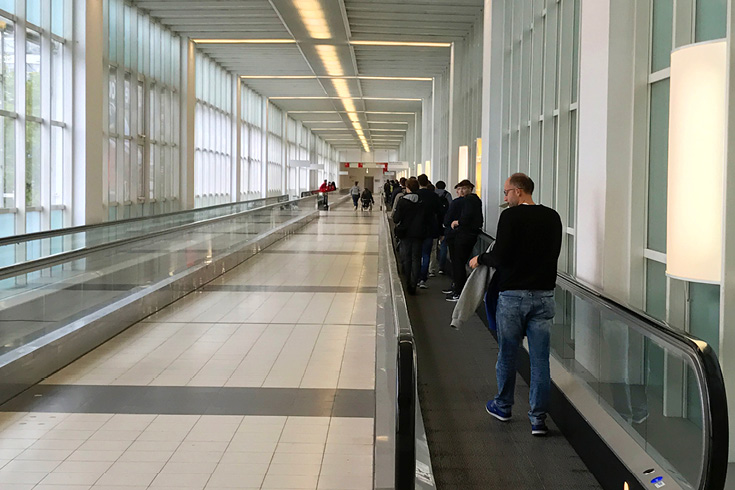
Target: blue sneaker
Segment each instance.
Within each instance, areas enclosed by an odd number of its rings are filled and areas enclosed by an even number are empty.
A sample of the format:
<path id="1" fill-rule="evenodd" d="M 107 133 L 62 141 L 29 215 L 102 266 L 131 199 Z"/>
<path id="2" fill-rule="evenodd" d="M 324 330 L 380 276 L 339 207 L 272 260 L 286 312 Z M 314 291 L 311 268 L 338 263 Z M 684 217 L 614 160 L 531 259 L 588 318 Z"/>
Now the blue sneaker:
<path id="1" fill-rule="evenodd" d="M 486 405 L 486 411 L 491 415 L 497 419 L 501 421 L 507 421 L 511 419 L 511 412 L 505 412 L 499 408 L 496 404 L 494 400 L 490 400 Z"/>
<path id="2" fill-rule="evenodd" d="M 539 437 L 546 436 L 548 432 L 548 428 L 544 422 L 539 423 L 541 424 L 532 424 L 531 429 L 532 427 L 532 431 L 531 431 L 533 436 L 537 436 Z"/>

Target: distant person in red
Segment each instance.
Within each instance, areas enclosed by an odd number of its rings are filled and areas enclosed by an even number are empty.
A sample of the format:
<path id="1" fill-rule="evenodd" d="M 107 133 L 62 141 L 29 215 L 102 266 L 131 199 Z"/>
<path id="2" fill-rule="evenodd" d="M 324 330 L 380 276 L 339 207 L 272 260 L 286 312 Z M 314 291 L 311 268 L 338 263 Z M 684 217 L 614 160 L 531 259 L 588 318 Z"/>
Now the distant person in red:
<path id="1" fill-rule="evenodd" d="M 320 186 L 319 191 L 320 192 L 328 192 L 330 189 L 326 179 L 325 179 L 322 185 Z"/>
<path id="2" fill-rule="evenodd" d="M 330 191 L 334 191 L 336 190 L 336 186 L 335 182 L 331 182 L 329 185 L 329 189 Z"/>

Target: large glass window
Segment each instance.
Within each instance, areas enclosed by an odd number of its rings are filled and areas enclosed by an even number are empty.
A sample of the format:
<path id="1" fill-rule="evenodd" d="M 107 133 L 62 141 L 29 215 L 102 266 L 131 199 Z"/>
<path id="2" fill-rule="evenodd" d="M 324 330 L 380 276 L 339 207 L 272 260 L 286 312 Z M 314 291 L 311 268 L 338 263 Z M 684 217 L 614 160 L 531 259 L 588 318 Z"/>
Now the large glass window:
<path id="1" fill-rule="evenodd" d="M 263 98 L 252 90 L 243 84 L 241 88 L 241 153 L 240 157 L 241 173 L 241 201 L 260 197 L 263 191 L 261 183 L 262 148 L 262 133 L 260 129 L 263 123 L 262 118 Z"/>
<path id="2" fill-rule="evenodd" d="M 66 49 L 67 43 L 64 20 L 71 11 L 71 0 L 26 0 L 24 9 L 16 11 L 17 0 L 2 0 L 0 6 L 0 237 L 62 227 L 69 224 L 68 196 L 65 192 L 70 175 L 66 149 L 70 139 L 69 115 L 64 110 L 70 92 L 65 67 L 72 59 Z M 18 17 L 18 13 L 25 13 L 25 18 Z"/>
<path id="3" fill-rule="evenodd" d="M 565 224 L 564 250 L 560 268 L 574 274 L 574 233 L 576 206 L 579 58 L 581 0 L 561 0 L 553 2 L 504 2 L 505 25 L 501 83 L 503 94 L 502 109 L 501 182 L 514 172 L 525 172 L 536 181 L 536 198 L 539 202 L 559 210 Z"/>
<path id="4" fill-rule="evenodd" d="M 651 315 L 657 318 L 674 322 L 675 326 L 686 329 L 708 342 L 717 350 L 719 341 L 720 287 L 716 285 L 689 283 L 681 287 L 673 287 L 676 280 L 666 277 L 666 238 L 669 98 L 669 81 L 670 51 L 678 45 L 710 40 L 725 37 L 726 13 L 726 2 L 722 0 L 696 0 L 696 4 L 693 27 L 682 23 L 674 25 L 675 7 L 682 10 L 678 14 L 687 19 L 691 12 L 686 6 L 679 6 L 667 0 L 653 0 L 650 31 L 651 49 L 648 77 L 648 134 L 646 203 L 646 239 L 643 253 L 645 257 L 645 309 Z M 679 305 L 688 303 L 687 315 L 676 314 L 674 305 Z"/>
<path id="5" fill-rule="evenodd" d="M 106 129 L 107 163 L 105 167 L 107 187 L 105 199 L 109 212 L 109 219 L 119 219 L 179 210 L 180 164 L 180 89 L 179 85 L 181 46 L 180 38 L 142 12 L 120 0 L 106 0 L 107 50 L 107 118 Z"/>
<path id="6" fill-rule="evenodd" d="M 234 83 L 233 76 L 218 64 L 202 53 L 196 53 L 196 96 L 197 100 L 195 118 L 195 201 L 197 206 L 205 206 L 231 201 L 230 192 L 232 180 L 232 140 L 234 119 L 233 114 L 233 101 Z"/>

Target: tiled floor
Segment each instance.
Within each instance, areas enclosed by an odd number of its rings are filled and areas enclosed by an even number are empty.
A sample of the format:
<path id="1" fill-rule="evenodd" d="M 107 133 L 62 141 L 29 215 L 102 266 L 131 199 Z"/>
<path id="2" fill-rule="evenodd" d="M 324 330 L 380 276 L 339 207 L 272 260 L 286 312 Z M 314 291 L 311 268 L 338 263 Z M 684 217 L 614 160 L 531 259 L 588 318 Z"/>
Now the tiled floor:
<path id="1" fill-rule="evenodd" d="M 264 488 L 273 489 L 372 489 L 373 417 L 365 417 L 365 400 L 374 400 L 376 291 L 379 213 L 369 214 L 338 206 L 296 234 L 276 244 L 197 292 L 141 322 L 45 380 L 23 410 L 0 413 L 0 490 L 103 490 Z M 121 404 L 117 413 L 90 413 L 78 399 L 77 412 L 53 412 L 62 399 L 85 394 Z M 211 402 L 232 404 L 224 412 L 239 415 L 211 415 Z M 140 413 L 158 404 L 171 405 L 156 413 Z M 256 415 L 270 404 L 276 415 Z M 209 409 L 191 415 L 198 402 Z M 244 397 L 251 403 L 236 403 Z"/>

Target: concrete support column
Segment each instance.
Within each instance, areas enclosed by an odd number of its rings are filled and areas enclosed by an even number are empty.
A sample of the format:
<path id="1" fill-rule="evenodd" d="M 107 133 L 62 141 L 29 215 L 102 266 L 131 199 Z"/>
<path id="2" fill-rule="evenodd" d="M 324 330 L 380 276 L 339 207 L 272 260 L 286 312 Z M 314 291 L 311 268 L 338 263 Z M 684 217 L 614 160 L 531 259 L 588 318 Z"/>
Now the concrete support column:
<path id="1" fill-rule="evenodd" d="M 719 351 L 721 355 L 719 359 L 723 375 L 727 393 L 731 394 L 735 393 L 735 356 L 722 354 L 735 352 L 735 331 L 733 331 L 732 319 L 735 319 L 735 303 L 731 299 L 735 293 L 735 190 L 735 144 L 735 98 L 732 93 L 732 87 L 735 80 L 735 46 L 732 42 L 735 24 L 735 6 L 731 0 L 728 3 L 727 40 L 727 68 L 728 86 L 727 96 L 726 165 L 724 174 L 723 193 L 724 206 L 722 283 L 720 289 L 720 340 Z M 729 443 L 729 462 L 735 462 L 735 438 L 733 434 L 735 427 L 731 425 Z M 730 420 L 735 420 L 735 404 L 731 400 L 728 406 Z"/>
<path id="2" fill-rule="evenodd" d="M 106 217 L 103 202 L 103 191 L 106 187 L 103 180 L 103 112 L 106 108 L 103 102 L 104 85 L 103 56 L 104 43 L 103 30 L 103 3 L 97 0 L 75 0 L 73 42 L 75 68 L 73 76 L 75 106 L 72 120 L 73 136 L 72 153 L 73 163 L 72 226 L 104 222 Z M 25 79 L 19 76 L 24 72 L 16 72 L 17 79 Z M 24 194 L 19 196 L 18 201 L 25 199 Z M 24 60 L 17 51 L 18 59 Z"/>
<path id="3" fill-rule="evenodd" d="M 483 144 L 482 155 L 482 182 L 487 183 L 483 185 L 481 198 L 485 208 L 485 228 L 491 235 L 495 236 L 499 215 L 501 210 L 496 204 L 503 203 L 502 187 L 492 184 L 499 182 L 502 178 L 502 166 L 501 151 L 503 132 L 502 122 L 503 70 L 503 56 L 504 16 L 505 2 L 485 0 L 483 30 L 482 105 L 482 121 L 481 136 Z"/>
<path id="4" fill-rule="evenodd" d="M 241 148 L 241 81 L 240 77 L 235 77 L 235 81 L 233 88 L 234 92 L 232 100 L 235 105 L 232 112 L 234 119 L 232 126 L 233 130 L 232 145 L 232 160 L 231 183 L 231 202 L 236 202 L 240 200 L 241 176 L 240 154 Z"/>
<path id="5" fill-rule="evenodd" d="M 580 26 L 580 44 L 583 48 L 580 55 L 579 122 L 579 158 L 578 181 L 584 183 L 578 189 L 577 234 L 577 258 L 576 269 L 578 277 L 589 284 L 602 288 L 602 268 L 603 248 L 599 245 L 605 242 L 605 227 L 606 160 L 608 143 L 608 84 L 610 73 L 609 63 L 610 41 L 610 0 L 602 0 L 598 2 L 585 2 L 582 8 Z"/>
<path id="6" fill-rule="evenodd" d="M 454 108 L 461 104 L 461 98 L 455 92 L 455 73 L 458 63 L 458 50 L 453 42 L 451 48 L 449 73 L 448 94 L 447 102 L 448 106 L 448 127 L 447 160 L 448 164 L 447 175 L 447 187 L 452 188 L 458 181 L 458 176 L 459 162 L 458 153 L 459 127 L 454 122 Z"/>
<path id="7" fill-rule="evenodd" d="M 193 42 L 187 39 L 182 39 L 181 74 L 181 124 L 180 129 L 181 147 L 180 166 L 181 164 L 180 193 L 182 210 L 195 208 L 195 126 L 196 104 L 196 67 L 195 46 Z"/>

